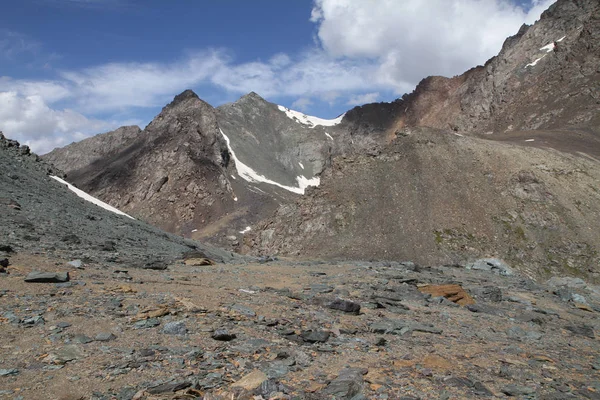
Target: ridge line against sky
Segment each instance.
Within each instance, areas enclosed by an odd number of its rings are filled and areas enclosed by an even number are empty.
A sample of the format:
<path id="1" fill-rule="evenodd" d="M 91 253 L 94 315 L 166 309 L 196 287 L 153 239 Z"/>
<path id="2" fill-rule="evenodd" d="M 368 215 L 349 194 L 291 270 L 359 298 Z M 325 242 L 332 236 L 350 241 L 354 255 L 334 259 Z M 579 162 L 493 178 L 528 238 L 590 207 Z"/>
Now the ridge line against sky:
<path id="1" fill-rule="evenodd" d="M 214 106 L 233 101 L 252 90 L 270 101 L 320 117 L 332 118 L 357 105 L 378 101 L 390 101 L 413 89 L 420 80 L 429 75 L 457 75 L 497 54 L 506 37 L 515 34 L 523 23 L 534 23 L 553 0 L 377 0 L 376 5 L 361 0 L 326 0 L 256 3 L 227 1 L 206 3 L 176 1 L 168 3 L 157 0 L 10 0 L 3 3 L 0 21 L 0 130 L 41 153 L 97 133 L 132 124 L 144 126 L 177 94 L 189 87 Z"/>

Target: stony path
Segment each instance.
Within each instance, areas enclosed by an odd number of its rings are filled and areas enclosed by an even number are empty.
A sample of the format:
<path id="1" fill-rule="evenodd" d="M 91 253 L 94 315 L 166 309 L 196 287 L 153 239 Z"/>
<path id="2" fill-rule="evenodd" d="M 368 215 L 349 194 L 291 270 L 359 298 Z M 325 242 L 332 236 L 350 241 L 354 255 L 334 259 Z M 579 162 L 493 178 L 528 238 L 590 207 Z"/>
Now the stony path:
<path id="1" fill-rule="evenodd" d="M 555 399 L 600 398 L 600 348 L 595 333 L 599 328 L 600 290 L 575 279 L 556 279 L 544 286 L 521 276 L 504 276 L 456 267 L 421 268 L 410 263 L 301 263 L 283 260 L 261 264 L 235 265 L 193 265 L 201 262 L 175 263 L 165 271 L 105 267 L 14 254 L 0 279 L 0 399 L 447 399 L 492 398 Z M 23 281 L 32 271 L 69 273 L 69 282 L 39 283 Z"/>

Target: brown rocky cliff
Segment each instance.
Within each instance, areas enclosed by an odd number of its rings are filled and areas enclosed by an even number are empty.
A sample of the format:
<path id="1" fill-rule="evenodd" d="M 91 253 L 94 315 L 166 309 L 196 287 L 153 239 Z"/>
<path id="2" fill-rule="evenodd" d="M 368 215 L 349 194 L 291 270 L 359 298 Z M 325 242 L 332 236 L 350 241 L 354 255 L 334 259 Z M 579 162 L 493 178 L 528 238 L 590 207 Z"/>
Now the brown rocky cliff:
<path id="1" fill-rule="evenodd" d="M 425 126 L 456 131 L 468 134 L 499 134 L 509 131 L 540 129 L 579 129 L 590 130 L 598 134 L 600 102 L 597 95 L 600 91 L 600 25 L 600 4 L 595 0 L 559 0 L 546 11 L 534 26 L 524 25 L 517 34 L 506 40 L 500 53 L 481 66 L 472 69 L 459 76 L 451 78 L 431 77 L 424 79 L 411 94 L 405 95 L 402 99 L 403 106 L 392 129 L 397 130 L 407 126 Z M 554 48 L 543 48 L 554 43 Z"/>

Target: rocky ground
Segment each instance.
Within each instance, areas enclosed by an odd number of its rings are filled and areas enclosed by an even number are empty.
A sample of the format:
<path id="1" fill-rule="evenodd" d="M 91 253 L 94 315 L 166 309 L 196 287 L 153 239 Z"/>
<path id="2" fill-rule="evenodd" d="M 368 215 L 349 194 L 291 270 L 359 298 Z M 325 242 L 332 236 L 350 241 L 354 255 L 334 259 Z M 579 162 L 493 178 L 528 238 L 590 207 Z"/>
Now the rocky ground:
<path id="1" fill-rule="evenodd" d="M 0 325 L 2 333 L 0 352 L 0 399 L 449 399 L 488 398 L 553 399 L 600 398 L 600 349 L 595 333 L 599 328 L 600 288 L 572 278 L 555 278 L 543 284 L 518 275 L 497 260 L 482 261 L 469 266 L 420 267 L 412 263 L 366 262 L 321 263 L 263 259 L 254 264 L 204 265 L 202 260 L 190 258 L 170 264 L 167 270 L 128 269 L 18 253 L 4 253 L 6 266 L 0 277 Z M 44 282 L 27 282 L 41 276 L 31 272 L 48 272 Z"/>

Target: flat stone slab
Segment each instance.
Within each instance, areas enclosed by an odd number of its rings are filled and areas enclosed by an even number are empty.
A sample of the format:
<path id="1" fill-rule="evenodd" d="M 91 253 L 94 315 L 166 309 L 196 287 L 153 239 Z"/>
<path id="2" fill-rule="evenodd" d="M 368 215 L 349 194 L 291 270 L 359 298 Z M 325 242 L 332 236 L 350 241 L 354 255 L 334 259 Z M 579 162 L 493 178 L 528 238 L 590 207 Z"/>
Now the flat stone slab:
<path id="1" fill-rule="evenodd" d="M 47 272 L 33 271 L 25 278 L 24 282 L 39 283 L 57 283 L 68 282 L 70 278 L 68 272 Z"/>

